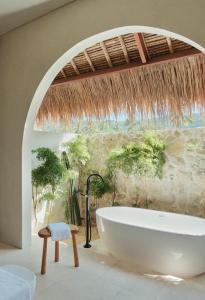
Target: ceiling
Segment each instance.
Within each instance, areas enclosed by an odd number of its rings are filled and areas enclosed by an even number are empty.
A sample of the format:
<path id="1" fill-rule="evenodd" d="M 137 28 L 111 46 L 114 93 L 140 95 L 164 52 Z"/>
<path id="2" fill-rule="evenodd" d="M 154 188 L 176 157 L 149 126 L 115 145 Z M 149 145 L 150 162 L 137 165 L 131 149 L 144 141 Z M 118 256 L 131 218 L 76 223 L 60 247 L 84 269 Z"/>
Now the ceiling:
<path id="1" fill-rule="evenodd" d="M 1 35 L 15 28 L 33 20 L 42 16 L 68 3 L 73 2 L 73 0 L 16 0 L 0 0 L 0 35 Z"/>
<path id="2" fill-rule="evenodd" d="M 160 35 L 143 33 L 130 33 L 112 38 L 96 44 L 86 49 L 71 60 L 59 73 L 54 80 L 53 85 L 69 83 L 70 81 L 77 80 L 81 80 L 90 77 L 98 76 L 103 74 L 122 71 L 127 69 L 140 67 L 157 63 L 161 63 L 200 53 L 200 51 L 185 43 L 176 39 Z"/>
<path id="3" fill-rule="evenodd" d="M 177 123 L 183 119 L 184 112 L 191 112 L 193 107 L 204 108 L 205 98 L 205 80 L 205 55 L 190 45 L 176 39 L 161 35 L 136 32 L 122 35 L 106 40 L 100 42 L 90 47 L 85 49 L 65 65 L 63 69 L 59 72 L 47 92 L 39 109 L 37 117 L 37 123 L 42 124 L 46 121 L 62 122 L 66 124 L 73 120 L 86 118 L 92 120 L 95 118 L 103 120 L 114 116 L 125 115 L 131 120 L 137 115 L 142 119 L 146 117 L 164 120 L 168 117 L 172 119 Z"/>

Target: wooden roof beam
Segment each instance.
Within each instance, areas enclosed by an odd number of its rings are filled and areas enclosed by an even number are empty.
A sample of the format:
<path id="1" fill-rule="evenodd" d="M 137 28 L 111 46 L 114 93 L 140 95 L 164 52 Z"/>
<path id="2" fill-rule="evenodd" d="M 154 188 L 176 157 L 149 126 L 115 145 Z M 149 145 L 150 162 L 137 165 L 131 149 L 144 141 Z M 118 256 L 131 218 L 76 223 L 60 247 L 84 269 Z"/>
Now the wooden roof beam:
<path id="1" fill-rule="evenodd" d="M 112 67 L 112 63 L 109 55 L 105 45 L 103 41 L 99 43 L 101 44 L 100 45 L 102 49 L 106 59 L 109 67 L 111 68 Z"/>
<path id="2" fill-rule="evenodd" d="M 84 50 L 84 54 L 86 58 L 86 59 L 88 62 L 90 66 L 92 71 L 95 72 L 95 68 L 91 60 L 87 51 L 88 50 Z"/>
<path id="3" fill-rule="evenodd" d="M 172 44 L 171 39 L 170 37 L 166 37 L 167 44 L 168 44 L 169 51 L 172 55 L 174 52 Z"/>
<path id="4" fill-rule="evenodd" d="M 139 52 L 142 63 L 146 63 L 148 59 L 147 49 L 146 48 L 144 40 L 142 33 L 134 33 L 134 37 L 136 41 L 138 50 Z"/>
<path id="5" fill-rule="evenodd" d="M 125 59 L 128 65 L 130 62 L 130 61 L 126 46 L 125 45 L 124 41 L 122 36 L 119 36 L 119 40 L 122 48 Z"/>
<path id="6" fill-rule="evenodd" d="M 201 53 L 202 52 L 197 49 L 192 49 L 185 50 L 171 54 L 163 55 L 164 56 L 154 58 L 147 63 L 146 64 L 142 63 L 132 63 L 121 66 L 114 67 L 103 70 L 81 74 L 78 76 L 74 76 L 61 79 L 56 79 L 58 80 L 53 81 L 52 86 L 56 85 L 69 83 L 71 81 L 78 80 L 82 80 L 87 78 L 91 78 L 97 76 L 101 76 L 112 73 L 116 72 L 120 72 L 135 68 L 143 67 L 147 67 L 150 65 L 161 64 L 169 62 L 188 56 L 196 55 Z"/>
<path id="7" fill-rule="evenodd" d="M 77 75 L 80 75 L 80 73 L 74 61 L 75 60 L 71 60 L 71 62 L 70 62 L 74 70 Z"/>
<path id="8" fill-rule="evenodd" d="M 67 78 L 66 74 L 63 68 L 60 72 L 64 78 Z"/>

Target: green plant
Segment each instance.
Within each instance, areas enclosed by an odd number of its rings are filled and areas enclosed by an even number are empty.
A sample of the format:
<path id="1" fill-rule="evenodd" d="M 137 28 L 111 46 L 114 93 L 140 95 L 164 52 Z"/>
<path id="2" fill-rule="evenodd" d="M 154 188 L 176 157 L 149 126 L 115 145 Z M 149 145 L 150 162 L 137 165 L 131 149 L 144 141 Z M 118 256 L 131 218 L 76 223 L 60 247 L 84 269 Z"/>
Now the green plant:
<path id="1" fill-rule="evenodd" d="M 120 203 L 116 201 L 115 200 L 112 204 L 112 206 L 120 206 Z"/>
<path id="2" fill-rule="evenodd" d="M 98 178 L 99 177 L 94 177 L 91 182 L 90 187 L 90 192 L 91 194 L 94 198 L 94 203 L 90 203 L 95 207 L 95 210 L 98 206 L 98 199 L 102 198 L 106 193 L 112 193 L 113 191 L 113 187 L 112 182 L 108 176 L 106 175 L 104 176 L 103 177 L 103 181 Z M 93 172 L 88 172 L 91 173 L 100 173 L 96 171 L 91 171 Z"/>
<path id="3" fill-rule="evenodd" d="M 90 211 L 95 212 L 96 208 L 97 208 L 95 204 L 96 203 L 91 203 L 90 206 Z"/>
<path id="4" fill-rule="evenodd" d="M 140 207 L 139 198 L 140 200 L 140 190 L 137 186 L 136 191 L 136 197 L 134 203 L 133 202 L 132 207 L 136 207 L 134 208 Z"/>
<path id="5" fill-rule="evenodd" d="M 140 207 L 138 203 L 136 202 L 132 204 L 132 207 L 137 208 L 139 208 Z"/>
<path id="6" fill-rule="evenodd" d="M 112 152 L 111 155 L 107 161 L 107 167 L 108 173 L 111 177 L 117 170 L 121 170 L 128 175 L 132 174 L 140 176 L 149 177 L 154 177 L 156 176 L 160 178 L 162 177 L 162 169 L 165 162 L 165 153 L 164 155 L 165 146 L 164 142 L 157 137 L 149 133 L 144 135 L 143 141 L 139 143 L 132 143 L 119 149 Z"/>
<path id="7" fill-rule="evenodd" d="M 63 175 L 63 168 L 61 163 L 58 157 L 55 153 L 55 152 L 48 148 L 42 147 L 43 148 L 38 148 L 32 151 L 33 154 L 36 154 L 36 158 L 41 164 L 32 170 L 32 179 L 33 193 L 32 198 L 33 200 L 34 214 L 36 222 L 37 222 L 37 218 L 36 213 L 38 202 L 43 200 L 52 201 L 55 199 L 55 191 L 57 186 L 60 182 L 61 179 Z M 40 198 L 38 194 L 38 189 L 39 187 L 43 188 L 47 187 L 51 187 L 51 192 L 46 191 L 46 193 L 43 193 Z"/>
<path id="8" fill-rule="evenodd" d="M 67 220 L 74 224 L 77 222 L 78 225 L 81 225 L 81 218 L 78 200 L 79 187 L 80 183 L 81 171 L 82 168 L 90 158 L 87 146 L 87 142 L 85 138 L 78 136 L 75 140 L 69 142 L 64 145 L 66 149 L 62 154 L 62 159 L 64 166 L 67 171 L 68 181 L 67 180 L 68 192 L 67 203 L 65 206 L 65 216 Z"/>
<path id="9" fill-rule="evenodd" d="M 43 148 L 38 148 L 32 151 L 32 153 L 36 154 L 36 157 L 39 162 L 43 162 L 39 166 L 32 170 L 32 182 L 34 186 L 41 186 L 45 187 L 46 185 L 50 185 L 52 189 L 52 191 L 55 191 L 57 185 L 60 181 L 62 177 L 63 172 L 63 168 L 59 159 L 55 152 L 48 148 L 47 148 L 41 147 Z"/>
<path id="10" fill-rule="evenodd" d="M 98 198 L 102 198 L 103 195 L 107 193 L 111 193 L 113 191 L 113 187 L 108 177 L 106 176 L 104 176 L 103 179 L 103 181 L 98 178 L 94 178 L 91 182 L 91 187 L 90 185 L 91 190 L 91 194 L 95 197 Z"/>

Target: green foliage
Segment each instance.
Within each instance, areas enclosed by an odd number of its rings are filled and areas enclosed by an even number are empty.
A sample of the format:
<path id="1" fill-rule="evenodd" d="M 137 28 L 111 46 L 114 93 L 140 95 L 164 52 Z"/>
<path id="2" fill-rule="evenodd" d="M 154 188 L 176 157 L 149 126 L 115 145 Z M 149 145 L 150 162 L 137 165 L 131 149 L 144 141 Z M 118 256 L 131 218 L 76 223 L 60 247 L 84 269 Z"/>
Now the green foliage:
<path id="1" fill-rule="evenodd" d="M 138 208 L 139 206 L 140 208 L 139 198 L 140 200 L 141 189 L 140 191 L 139 187 L 136 187 L 136 198 L 133 204 L 132 203 L 132 207 Z"/>
<path id="2" fill-rule="evenodd" d="M 139 208 L 140 207 L 138 203 L 136 202 L 132 204 L 132 207 L 137 208 Z"/>
<path id="3" fill-rule="evenodd" d="M 43 194 L 41 198 L 39 199 L 42 201 L 51 201 L 55 200 L 55 195 L 52 193 L 48 192 L 44 194 Z"/>
<path id="4" fill-rule="evenodd" d="M 32 170 L 32 183 L 33 187 L 32 190 L 32 194 L 34 213 L 36 223 L 37 225 L 37 206 L 39 202 L 44 201 L 49 201 L 50 203 L 56 199 L 55 191 L 61 180 L 63 176 L 63 167 L 60 160 L 56 154 L 51 149 L 42 147 L 43 148 L 38 148 L 32 151 L 33 154 L 36 154 L 36 157 L 40 164 L 40 165 Z M 51 208 L 51 205 L 48 206 Z M 50 214 L 50 208 L 49 211 Z M 51 188 L 51 193 L 50 191 Z"/>
<path id="5" fill-rule="evenodd" d="M 85 138 L 81 136 L 79 136 L 72 141 L 65 144 L 64 145 L 66 149 L 62 154 L 62 159 L 64 167 L 66 170 L 68 187 L 69 189 L 69 194 L 65 208 L 65 215 L 67 219 L 73 224 L 77 223 L 79 226 L 81 223 L 81 219 L 79 206 L 78 201 L 79 184 L 81 169 L 86 163 L 90 158 L 89 152 L 88 151 L 87 142 Z"/>
<path id="6" fill-rule="evenodd" d="M 120 206 L 120 203 L 116 201 L 112 203 L 112 206 Z"/>
<path id="7" fill-rule="evenodd" d="M 37 187 L 41 186 L 42 187 L 49 185 L 52 187 L 52 191 L 54 191 L 57 185 L 60 181 L 63 175 L 63 168 L 59 159 L 55 153 L 55 152 L 48 148 L 46 148 L 42 147 L 34 150 L 31 152 L 36 154 L 36 158 L 41 162 L 42 162 L 39 166 L 32 170 L 32 182 L 33 186 Z"/>
<path id="8" fill-rule="evenodd" d="M 132 143 L 118 150 L 113 151 L 111 155 L 107 161 L 108 174 L 112 175 L 116 170 L 122 170 L 126 175 L 134 174 L 139 176 L 152 177 L 158 176 L 157 177 L 161 178 L 162 174 L 162 169 L 165 162 L 165 153 L 164 155 L 165 146 L 164 142 L 157 137 L 151 134 L 145 134 L 143 142 L 139 143 Z"/>
<path id="9" fill-rule="evenodd" d="M 83 165 L 83 167 L 90 158 L 90 155 L 88 151 L 86 139 L 81 136 L 78 136 L 74 141 L 66 143 L 65 145 L 67 149 L 67 153 L 69 161 L 70 167 L 71 168 L 77 168 Z"/>
<path id="10" fill-rule="evenodd" d="M 64 214 L 65 218 L 69 223 L 70 217 L 70 212 L 69 205 L 68 201 L 65 201 L 64 206 Z"/>
<path id="11" fill-rule="evenodd" d="M 101 198 L 104 194 L 109 193 L 111 193 L 113 191 L 113 187 L 111 182 L 109 178 L 106 175 L 104 178 L 103 176 L 103 181 L 96 177 L 91 182 L 91 187 L 90 185 L 91 190 L 91 194 L 97 198 Z"/>

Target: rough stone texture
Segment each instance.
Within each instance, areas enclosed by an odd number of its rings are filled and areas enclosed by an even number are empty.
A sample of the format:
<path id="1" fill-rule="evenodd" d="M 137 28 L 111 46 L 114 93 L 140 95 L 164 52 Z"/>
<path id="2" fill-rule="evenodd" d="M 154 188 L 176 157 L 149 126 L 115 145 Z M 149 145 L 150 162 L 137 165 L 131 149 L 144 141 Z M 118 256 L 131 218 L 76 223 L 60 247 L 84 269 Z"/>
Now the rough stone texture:
<path id="1" fill-rule="evenodd" d="M 163 176 L 162 180 L 157 178 L 141 179 L 134 176 L 127 176 L 120 171 L 117 175 L 117 190 L 116 201 L 123 205 L 132 205 L 137 202 L 140 207 L 147 207 L 154 209 L 182 213 L 204 217 L 205 215 L 205 128 L 195 128 L 193 129 L 183 129 L 160 131 L 156 131 L 156 134 L 160 136 L 166 143 L 166 162 L 163 169 Z M 136 142 L 142 140 L 143 132 L 133 134 L 100 134 L 92 136 L 88 138 L 88 147 L 92 158 L 82 172 L 85 173 L 89 170 L 98 172 L 104 176 L 105 171 L 106 161 L 112 150 L 128 144 L 132 142 Z M 98 206 L 104 206 L 111 205 L 112 195 L 107 194 L 102 199 L 98 200 Z"/>

